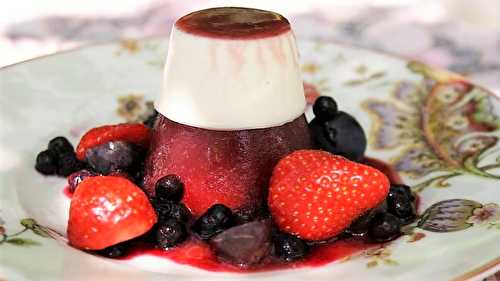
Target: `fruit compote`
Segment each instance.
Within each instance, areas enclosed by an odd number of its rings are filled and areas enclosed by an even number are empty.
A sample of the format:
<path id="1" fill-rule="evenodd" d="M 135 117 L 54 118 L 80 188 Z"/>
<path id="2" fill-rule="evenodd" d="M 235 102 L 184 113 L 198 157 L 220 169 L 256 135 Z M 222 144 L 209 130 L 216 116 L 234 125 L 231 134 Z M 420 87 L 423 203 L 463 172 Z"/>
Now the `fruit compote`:
<path id="1" fill-rule="evenodd" d="M 221 203 L 235 210 L 250 212 L 262 207 L 265 203 L 269 179 L 273 168 L 281 158 L 295 150 L 312 147 L 305 117 L 302 116 L 291 122 L 281 126 L 263 129 L 231 131 L 219 131 L 203 129 L 180 124 L 170 120 L 163 116 L 159 116 L 152 131 L 151 146 L 146 163 L 145 189 L 150 195 L 154 195 L 154 186 L 160 177 L 170 174 L 177 174 L 185 184 L 185 193 L 183 201 L 195 216 L 199 216 L 211 206 L 217 203 Z"/>
<path id="2" fill-rule="evenodd" d="M 309 243 L 306 257 L 291 261 L 285 261 L 275 255 L 276 248 L 271 248 L 267 254 L 256 264 L 251 265 L 239 264 L 224 258 L 218 257 L 210 243 L 200 240 L 194 236 L 168 250 L 158 248 L 154 242 L 149 242 L 141 239 L 114 246 L 98 254 L 132 262 L 145 256 L 152 256 L 170 260 L 180 264 L 186 264 L 201 269 L 217 272 L 228 272 L 245 273 L 321 266 L 359 253 L 365 250 L 375 249 L 381 246 L 381 242 L 375 242 L 368 237 L 369 219 L 362 217 L 341 235 L 329 241 Z M 382 171 L 390 179 L 393 184 L 401 184 L 401 179 L 398 173 L 389 165 L 382 161 L 366 157 L 364 163 Z M 241 249 L 236 244 L 232 249 L 235 256 L 245 257 L 246 253 L 241 253 Z M 386 202 L 377 208 L 377 212 L 386 212 Z"/>

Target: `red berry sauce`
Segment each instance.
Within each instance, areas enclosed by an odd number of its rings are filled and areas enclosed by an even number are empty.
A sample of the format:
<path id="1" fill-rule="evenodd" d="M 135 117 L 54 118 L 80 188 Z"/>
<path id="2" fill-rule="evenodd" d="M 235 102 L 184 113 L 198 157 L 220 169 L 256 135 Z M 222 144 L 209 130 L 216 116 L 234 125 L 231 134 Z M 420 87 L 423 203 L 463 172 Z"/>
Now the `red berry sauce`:
<path id="1" fill-rule="evenodd" d="M 362 163 L 366 165 L 370 166 L 378 170 L 387 176 L 387 177 L 392 184 L 403 184 L 403 181 L 398 173 L 394 170 L 392 166 L 380 160 L 374 158 L 366 157 L 365 156 Z"/>
<path id="2" fill-rule="evenodd" d="M 192 239 L 172 249 L 168 250 L 157 249 L 147 244 L 139 244 L 132 247 L 128 254 L 120 259 L 125 260 L 132 260 L 137 257 L 148 255 L 160 258 L 166 258 L 177 263 L 188 265 L 198 268 L 214 272 L 222 272 L 245 273 L 299 268 L 306 267 L 318 267 L 360 252 L 360 251 L 372 248 L 379 247 L 380 244 L 369 244 L 359 239 L 349 239 L 337 241 L 332 243 L 313 246 L 305 259 L 292 262 L 284 262 L 275 257 L 271 256 L 265 257 L 257 266 L 242 267 L 218 260 L 218 259 L 208 244 L 198 240 Z"/>
<path id="3" fill-rule="evenodd" d="M 73 195 L 72 191 L 71 190 L 69 185 L 66 185 L 63 190 L 63 194 L 68 198 L 71 199 Z"/>
<path id="4" fill-rule="evenodd" d="M 185 32 L 200 36 L 221 39 L 237 39 L 242 40 L 257 39 L 275 36 L 286 32 L 290 30 L 290 25 L 287 19 L 280 15 L 269 11 L 249 8 L 233 7 L 222 7 L 220 8 L 212 8 L 194 12 L 184 16 L 175 23 L 175 27 Z"/>

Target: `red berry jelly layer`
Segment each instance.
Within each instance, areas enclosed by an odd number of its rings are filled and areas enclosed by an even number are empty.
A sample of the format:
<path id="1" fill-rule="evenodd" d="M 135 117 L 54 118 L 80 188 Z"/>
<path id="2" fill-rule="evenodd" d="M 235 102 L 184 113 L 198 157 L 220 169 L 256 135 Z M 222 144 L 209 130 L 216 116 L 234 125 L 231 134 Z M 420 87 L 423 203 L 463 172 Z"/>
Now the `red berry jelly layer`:
<path id="1" fill-rule="evenodd" d="M 258 210 L 265 202 L 267 194 L 268 184 L 273 168 L 281 158 L 295 150 L 312 147 L 306 121 L 303 115 L 293 121 L 278 127 L 250 130 L 228 131 L 219 131 L 197 128 L 177 123 L 159 115 L 152 132 L 150 152 L 146 160 L 145 177 L 145 189 L 150 196 L 154 196 L 154 186 L 158 179 L 169 174 L 177 174 L 185 184 L 185 193 L 183 201 L 195 217 L 199 216 L 214 204 L 219 203 L 226 205 L 235 211 L 239 210 L 251 212 Z"/>
<path id="2" fill-rule="evenodd" d="M 194 12 L 182 17 L 176 22 L 175 27 L 185 32 L 200 36 L 223 39 L 238 39 L 243 40 L 264 38 L 278 35 L 286 32 L 290 30 L 290 25 L 287 19 L 280 15 L 269 11 L 249 8 L 233 7 L 223 7 L 219 8 L 212 8 Z"/>

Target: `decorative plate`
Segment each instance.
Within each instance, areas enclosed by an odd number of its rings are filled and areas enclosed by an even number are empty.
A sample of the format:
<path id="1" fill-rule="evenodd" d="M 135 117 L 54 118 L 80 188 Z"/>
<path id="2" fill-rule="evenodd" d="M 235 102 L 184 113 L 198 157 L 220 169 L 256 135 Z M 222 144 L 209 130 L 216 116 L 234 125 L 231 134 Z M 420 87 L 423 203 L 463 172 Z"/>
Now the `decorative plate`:
<path id="1" fill-rule="evenodd" d="M 128 41 L 79 49 L 10 66 L 0 70 L 0 280 L 231 280 L 427 280 L 478 280 L 500 269 L 500 101 L 485 89 L 470 83 L 460 76 L 444 71 L 431 69 L 423 64 L 351 47 L 332 44 L 301 42 L 302 68 L 307 98 L 311 102 L 317 94 L 334 96 L 343 110 L 355 115 L 370 136 L 367 155 L 389 162 L 420 196 L 419 220 L 405 230 L 405 235 L 394 242 L 347 257 L 322 267 L 244 274 L 214 273 L 148 256 L 126 261 L 115 261 L 90 255 L 67 246 L 64 239 L 69 203 L 63 192 L 65 179 L 41 176 L 33 168 L 36 154 L 52 136 L 65 135 L 75 144 L 84 131 L 96 125 L 141 120 L 151 109 L 151 101 L 161 88 L 162 65 L 167 48 L 165 39 L 150 39 L 141 41 Z"/>

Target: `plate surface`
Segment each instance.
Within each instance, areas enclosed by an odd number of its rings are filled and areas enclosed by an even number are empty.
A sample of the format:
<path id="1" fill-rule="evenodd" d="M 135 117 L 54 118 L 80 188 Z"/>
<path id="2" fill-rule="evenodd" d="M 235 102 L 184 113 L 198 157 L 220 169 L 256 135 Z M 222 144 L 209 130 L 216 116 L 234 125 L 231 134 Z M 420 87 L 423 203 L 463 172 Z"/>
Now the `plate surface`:
<path id="1" fill-rule="evenodd" d="M 443 71 L 433 70 L 424 65 L 365 50 L 339 45 L 311 42 L 299 42 L 307 98 L 312 101 L 317 94 L 334 96 L 343 110 L 355 115 L 369 135 L 368 155 L 391 163 L 420 196 L 420 213 L 425 214 L 401 238 L 380 248 L 369 250 L 322 267 L 241 275 L 208 272 L 150 257 L 143 257 L 130 261 L 114 261 L 93 256 L 67 246 L 59 233 L 65 233 L 69 200 L 63 193 L 65 179 L 41 176 L 33 168 L 35 156 L 54 135 L 66 135 L 74 144 L 86 130 L 97 125 L 141 120 L 151 108 L 150 102 L 160 90 L 162 70 L 167 44 L 162 38 L 138 41 L 128 41 L 79 49 L 18 64 L 0 69 L 0 280 L 273 280 L 452 280 L 479 279 L 500 270 L 500 124 L 500 101 L 487 91 L 466 81 L 463 77 Z"/>

